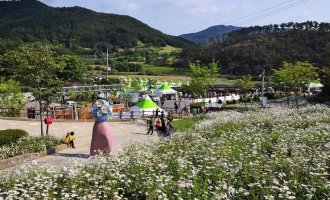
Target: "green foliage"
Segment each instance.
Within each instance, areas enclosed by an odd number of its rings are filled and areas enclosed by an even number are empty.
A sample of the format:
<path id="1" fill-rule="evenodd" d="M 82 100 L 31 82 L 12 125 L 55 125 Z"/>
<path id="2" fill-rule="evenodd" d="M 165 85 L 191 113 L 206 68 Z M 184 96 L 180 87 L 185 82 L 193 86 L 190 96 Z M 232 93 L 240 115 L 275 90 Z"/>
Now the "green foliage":
<path id="1" fill-rule="evenodd" d="M 18 50 L 8 52 L 3 56 L 7 59 L 12 59 L 15 65 L 5 65 L 6 68 L 10 68 L 14 70 L 13 77 L 23 85 L 26 90 L 31 92 L 37 101 L 44 101 L 46 105 L 49 105 L 54 97 L 56 97 L 56 93 L 59 89 L 62 83 L 56 75 L 61 69 L 61 65 L 55 61 L 55 56 L 56 56 L 52 46 L 45 46 L 39 43 L 32 44 L 26 44 L 19 47 Z"/>
<path id="2" fill-rule="evenodd" d="M 144 65 L 142 68 L 142 73 L 148 75 L 158 75 L 171 74 L 174 70 L 174 68 L 172 67 L 158 66 Z"/>
<path id="3" fill-rule="evenodd" d="M 46 46 L 39 43 L 33 43 L 31 44 L 25 44 L 21 46 L 16 50 L 9 51 L 2 56 L 1 62 L 6 69 L 11 69 L 12 73 L 11 77 L 18 81 L 23 85 L 25 90 L 31 92 L 32 94 L 39 103 L 40 109 L 41 135 L 44 135 L 42 127 L 43 126 L 42 119 L 42 114 L 44 109 L 49 107 L 49 105 L 53 100 L 59 96 L 58 92 L 63 83 L 58 76 L 58 74 L 62 69 L 63 65 L 59 61 L 55 52 L 56 47 L 51 45 Z M 9 60 L 12 62 L 7 62 Z M 48 134 L 48 131 L 45 133 Z M 6 62 L 2 62 L 3 60 Z"/>
<path id="4" fill-rule="evenodd" d="M 183 47 L 187 45 L 191 45 L 191 43 L 183 39 L 177 37 L 166 35 L 129 16 L 111 14 L 99 13 L 81 7 L 59 8 L 53 8 L 35 0 L 24 0 L 20 1 L 0 1 L 0 33 L 6 45 L 15 40 L 18 47 L 20 41 L 28 42 L 43 41 L 46 39 L 54 43 L 59 43 L 63 44 L 68 48 L 79 53 L 86 51 L 83 47 L 91 48 L 93 53 L 105 51 L 108 48 L 115 51 L 118 47 L 131 47 L 135 46 L 140 42 L 146 44 L 150 44 L 154 46 L 165 46 L 169 44 L 176 47 Z M 2 46 L 0 40 L 0 51 Z"/>
<path id="5" fill-rule="evenodd" d="M 71 100 L 75 101 L 79 103 L 84 103 L 88 102 L 86 103 L 92 102 L 92 100 L 93 92 L 71 92 L 73 93 L 69 93 L 68 98 Z"/>
<path id="6" fill-rule="evenodd" d="M 82 61 L 79 57 L 72 55 L 63 55 L 59 57 L 57 62 L 61 63 L 63 65 L 59 71 L 57 72 L 58 76 L 58 78 L 64 81 L 73 82 L 78 82 L 82 80 L 84 76 L 87 72 L 87 69 L 85 65 L 83 65 Z"/>
<path id="7" fill-rule="evenodd" d="M 137 78 L 133 78 L 131 82 L 130 87 L 131 87 L 133 91 L 137 92 L 140 91 L 141 88 L 139 79 Z"/>
<path id="8" fill-rule="evenodd" d="M 182 132 L 186 131 L 190 129 L 196 124 L 204 118 L 200 116 L 192 118 L 185 118 L 178 120 L 173 121 L 173 126 L 174 124 L 175 129 L 181 132 Z"/>
<path id="9" fill-rule="evenodd" d="M 260 26 L 244 28 L 238 31 L 231 32 L 223 41 L 211 45 L 198 47 L 198 46 L 186 48 L 181 54 L 182 62 L 182 66 L 187 68 L 189 62 L 195 62 L 199 60 L 203 63 L 208 63 L 215 59 L 220 60 L 221 70 L 221 74 L 241 75 L 250 74 L 255 77 L 260 74 L 262 68 L 266 68 L 266 74 L 270 74 L 273 69 L 278 69 L 284 61 L 292 63 L 299 61 L 306 61 L 313 64 L 318 68 L 326 66 L 323 59 L 326 47 L 330 40 L 330 33 L 329 31 L 330 23 L 322 23 L 312 22 L 311 26 L 309 21 L 302 23 L 291 23 L 280 25 L 275 30 L 274 25 L 260 27 Z"/>
<path id="10" fill-rule="evenodd" d="M 29 153 L 35 153 L 43 151 L 45 151 L 50 148 L 60 144 L 63 144 L 63 141 L 57 138 L 53 137 L 45 136 L 47 137 L 22 137 L 16 141 L 6 145 L 0 147 L 0 159 L 4 159 L 6 158 Z"/>
<path id="11" fill-rule="evenodd" d="M 254 86 L 254 82 L 252 81 L 252 77 L 251 75 L 247 75 L 245 76 L 244 76 L 240 79 L 237 80 L 235 84 L 238 87 L 242 89 L 245 94 L 248 90 L 249 90 Z"/>
<path id="12" fill-rule="evenodd" d="M 218 62 L 213 61 L 206 66 L 199 63 L 193 64 L 190 65 L 190 70 L 191 70 L 189 75 L 191 79 L 191 80 L 188 90 L 192 93 L 194 93 L 198 95 L 205 96 L 205 93 L 208 88 L 209 87 L 213 84 L 215 83 L 216 79 L 218 76 Z"/>
<path id="13" fill-rule="evenodd" d="M 321 83 L 325 86 L 323 86 L 321 95 L 325 100 L 330 101 L 330 43 L 328 43 L 326 49 L 324 53 L 323 59 L 324 61 L 324 65 L 322 69 L 320 75 L 321 79 Z"/>
<path id="14" fill-rule="evenodd" d="M 20 138 L 29 136 L 28 135 L 28 134 L 25 130 L 17 129 L 8 129 L 4 130 L 0 130 L 0 146 L 7 144 L 9 144 L 17 141 Z"/>
<path id="15" fill-rule="evenodd" d="M 303 87 L 307 85 L 311 82 L 316 79 L 318 75 L 316 71 L 316 67 L 315 69 L 312 64 L 305 62 L 297 62 L 293 64 L 293 63 L 284 62 L 283 67 L 283 68 L 274 71 L 272 77 L 273 81 L 274 81 L 280 85 L 286 86 L 290 88 L 293 91 L 298 91 Z"/>
<path id="16" fill-rule="evenodd" d="M 19 114 L 19 112 L 23 107 L 26 104 L 22 101 L 24 96 L 21 90 L 21 87 L 18 82 L 12 80 L 8 80 L 10 81 L 2 82 L 0 80 L 0 108 L 4 108 L 7 112 L 3 114 L 6 116 L 13 117 Z"/>

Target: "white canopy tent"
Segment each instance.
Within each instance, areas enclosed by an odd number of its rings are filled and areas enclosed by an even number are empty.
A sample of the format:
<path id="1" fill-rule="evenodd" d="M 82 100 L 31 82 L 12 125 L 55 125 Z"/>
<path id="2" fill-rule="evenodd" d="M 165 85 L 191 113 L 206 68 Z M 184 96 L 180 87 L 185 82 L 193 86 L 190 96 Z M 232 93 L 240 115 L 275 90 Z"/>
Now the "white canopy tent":
<path id="1" fill-rule="evenodd" d="M 165 85 L 163 85 L 159 88 L 157 89 L 153 92 L 156 96 L 171 95 L 177 95 L 177 91 L 172 89 L 170 86 L 163 84 Z"/>

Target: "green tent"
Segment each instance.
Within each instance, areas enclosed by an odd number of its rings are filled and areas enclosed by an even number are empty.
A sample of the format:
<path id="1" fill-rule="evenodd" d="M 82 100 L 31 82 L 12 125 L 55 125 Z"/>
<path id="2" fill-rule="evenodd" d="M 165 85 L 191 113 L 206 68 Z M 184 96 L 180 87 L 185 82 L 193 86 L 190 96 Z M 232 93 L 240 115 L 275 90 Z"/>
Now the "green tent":
<path id="1" fill-rule="evenodd" d="M 162 110 L 156 103 L 152 101 L 148 95 L 144 99 L 139 102 L 134 106 L 130 108 L 130 110 L 135 111 L 155 111 L 158 107 L 158 110 Z"/>
<path id="2" fill-rule="evenodd" d="M 161 96 L 165 94 L 175 94 L 178 92 L 174 90 L 169 86 L 165 84 L 162 85 L 162 86 L 154 91 L 154 94 L 158 96 Z"/>

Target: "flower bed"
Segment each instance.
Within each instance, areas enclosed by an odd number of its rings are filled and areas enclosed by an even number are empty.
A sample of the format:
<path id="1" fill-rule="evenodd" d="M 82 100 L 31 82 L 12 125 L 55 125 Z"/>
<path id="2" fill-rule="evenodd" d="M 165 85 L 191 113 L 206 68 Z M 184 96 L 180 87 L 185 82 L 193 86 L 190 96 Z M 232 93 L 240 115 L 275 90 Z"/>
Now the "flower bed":
<path id="1" fill-rule="evenodd" d="M 286 199 L 329 199 L 330 190 L 329 173 L 330 121 L 330 107 L 316 105 L 297 109 L 291 109 L 278 107 L 259 111 L 210 113 L 200 122 L 186 133 L 178 134 L 170 140 L 166 139 L 156 143 L 140 144 L 132 145 L 117 156 L 102 156 L 96 159 L 94 163 L 83 166 L 77 166 L 54 172 L 51 168 L 43 171 L 30 171 L 25 175 L 0 181 L 0 196 L 11 198 L 34 198 L 41 199 L 47 197 L 61 199 L 100 199 L 104 198 L 153 199 Z"/>
<path id="2" fill-rule="evenodd" d="M 10 144 L 0 146 L 0 160 L 3 159 L 19 155 L 27 154 L 28 153 L 45 151 L 50 148 L 63 143 L 62 141 L 57 138 L 53 137 L 23 137 L 14 142 L 8 143 Z"/>

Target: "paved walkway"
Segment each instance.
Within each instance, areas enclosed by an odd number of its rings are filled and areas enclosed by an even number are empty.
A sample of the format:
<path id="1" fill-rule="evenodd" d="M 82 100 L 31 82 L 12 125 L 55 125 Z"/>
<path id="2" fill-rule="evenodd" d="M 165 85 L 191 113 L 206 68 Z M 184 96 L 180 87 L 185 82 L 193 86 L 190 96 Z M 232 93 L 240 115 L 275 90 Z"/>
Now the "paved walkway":
<path id="1" fill-rule="evenodd" d="M 72 162 L 74 160 L 78 160 L 84 162 L 88 160 L 93 126 L 94 122 L 54 122 L 50 127 L 49 131 L 49 135 L 61 138 L 65 137 L 67 132 L 75 131 L 75 149 L 69 148 L 62 151 L 56 154 L 47 156 L 36 160 L 45 164 L 45 165 L 58 166 L 62 166 L 63 164 Z M 153 136 L 146 135 L 147 129 L 145 121 L 139 120 L 141 121 L 129 122 L 108 122 L 113 131 L 116 145 L 118 150 L 120 150 L 131 143 L 137 142 L 154 140 L 158 140 L 158 135 L 154 132 Z M 7 129 L 21 129 L 25 130 L 32 136 L 40 136 L 40 122 L 36 121 L 26 121 L 4 120 L 0 120 L 0 130 Z M 14 169 L 8 169 L 1 172 L 5 172 Z"/>

